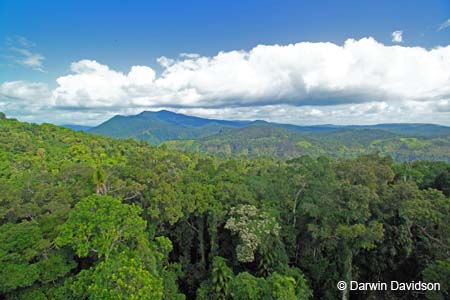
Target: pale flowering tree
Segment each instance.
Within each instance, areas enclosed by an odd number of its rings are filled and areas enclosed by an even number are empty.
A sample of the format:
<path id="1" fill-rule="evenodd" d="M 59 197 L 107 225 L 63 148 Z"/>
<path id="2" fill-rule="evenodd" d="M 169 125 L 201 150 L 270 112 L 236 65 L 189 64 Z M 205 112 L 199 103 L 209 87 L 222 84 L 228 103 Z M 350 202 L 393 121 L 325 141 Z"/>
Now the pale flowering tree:
<path id="1" fill-rule="evenodd" d="M 246 263 L 254 261 L 254 256 L 255 252 L 262 242 L 271 236 L 278 236 L 280 227 L 275 218 L 251 205 L 240 205 L 237 207 L 233 207 L 230 211 L 230 217 L 227 221 L 225 227 L 227 229 L 234 233 L 239 235 L 240 243 L 236 248 L 237 257 L 238 261 Z"/>

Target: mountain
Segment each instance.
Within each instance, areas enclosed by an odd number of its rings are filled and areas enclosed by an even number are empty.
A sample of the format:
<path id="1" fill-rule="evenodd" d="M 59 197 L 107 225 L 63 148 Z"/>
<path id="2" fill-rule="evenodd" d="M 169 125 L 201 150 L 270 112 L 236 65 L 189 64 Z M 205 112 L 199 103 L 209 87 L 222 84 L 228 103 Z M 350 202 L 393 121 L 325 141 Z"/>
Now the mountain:
<path id="1" fill-rule="evenodd" d="M 324 125 L 302 126 L 287 124 L 273 123 L 260 120 L 252 121 L 231 121 L 215 119 L 210 119 L 184 115 L 165 110 L 155 112 L 145 111 L 136 115 L 126 116 L 118 115 L 93 128 L 86 130 L 92 133 L 119 138 L 133 138 L 141 140 L 145 140 L 153 144 L 159 144 L 164 141 L 178 139 L 197 139 L 206 137 L 232 129 L 241 128 L 251 126 L 269 126 L 283 129 L 294 132 L 304 133 L 325 132 L 332 132 L 348 130 L 377 129 L 405 136 L 418 137 L 444 137 L 450 135 L 450 127 L 431 124 L 388 124 L 366 125 L 350 125 L 346 126 L 334 125 Z M 71 128 L 70 124 L 65 126 Z"/>
<path id="2" fill-rule="evenodd" d="M 127 116 L 118 115 L 95 127 L 88 131 L 92 133 L 119 138 L 134 138 L 140 140 L 145 140 L 152 144 L 159 144 L 167 140 L 178 139 L 195 139 L 200 138 L 217 133 L 226 128 L 233 128 L 246 126 L 252 122 L 248 121 L 231 121 L 208 119 L 184 115 L 164 110 L 156 112 L 145 111 L 137 115 Z"/>
<path id="3" fill-rule="evenodd" d="M 335 157 L 352 157 L 362 154 L 377 152 L 391 156 L 398 161 L 410 161 L 420 159 L 450 161 L 450 127 L 431 124 L 398 124 L 352 125 L 347 126 L 333 125 L 298 126 L 297 125 L 273 123 L 260 120 L 254 121 L 229 121 L 194 117 L 163 110 L 156 112 L 143 112 L 137 115 L 127 116 L 116 116 L 87 132 L 118 138 L 133 138 L 139 140 L 144 140 L 155 145 L 162 144 L 170 148 L 184 151 L 208 153 L 226 156 L 235 155 L 249 157 L 276 157 L 286 159 L 306 155 L 314 156 L 323 155 Z"/>

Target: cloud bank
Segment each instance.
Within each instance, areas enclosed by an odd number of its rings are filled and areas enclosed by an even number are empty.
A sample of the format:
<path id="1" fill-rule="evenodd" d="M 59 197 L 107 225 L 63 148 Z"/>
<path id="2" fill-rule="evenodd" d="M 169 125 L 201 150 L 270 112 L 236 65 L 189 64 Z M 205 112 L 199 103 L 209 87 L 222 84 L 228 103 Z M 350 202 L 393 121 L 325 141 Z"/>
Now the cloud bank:
<path id="1" fill-rule="evenodd" d="M 41 83 L 15 82 L 5 82 L 0 87 L 0 110 L 8 111 L 8 107 L 14 107 L 14 102 L 40 103 L 42 111 L 55 110 L 61 111 L 60 117 L 75 112 L 84 117 L 85 122 L 101 121 L 107 116 L 119 113 L 133 113 L 148 109 L 164 108 L 206 116 L 240 118 L 260 118 L 297 123 L 356 123 L 398 121 L 431 122 L 429 121 L 448 123 L 450 91 L 450 46 L 427 49 L 419 47 L 387 46 L 371 38 L 364 38 L 359 40 L 349 39 L 343 44 L 302 42 L 288 45 L 259 45 L 248 51 L 243 50 L 223 52 L 211 57 L 185 53 L 176 58 L 159 57 L 158 62 L 163 70 L 159 75 L 149 66 L 133 66 L 128 73 L 115 70 L 94 60 L 82 60 L 71 64 L 70 73 L 56 78 L 57 87 L 51 91 Z"/>

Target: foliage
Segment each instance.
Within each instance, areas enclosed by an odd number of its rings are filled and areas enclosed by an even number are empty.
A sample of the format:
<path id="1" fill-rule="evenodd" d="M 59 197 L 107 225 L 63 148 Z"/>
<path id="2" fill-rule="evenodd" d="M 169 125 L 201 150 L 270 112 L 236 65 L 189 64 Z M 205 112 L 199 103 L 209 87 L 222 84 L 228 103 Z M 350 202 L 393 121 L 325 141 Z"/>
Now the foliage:
<path id="1" fill-rule="evenodd" d="M 230 293 L 233 299 L 238 300 L 256 300 L 263 299 L 264 295 L 265 284 L 265 280 L 263 278 L 259 278 L 255 277 L 247 272 L 242 272 L 235 276 L 230 283 Z"/>
<path id="2" fill-rule="evenodd" d="M 206 153 L 218 155 L 225 157 L 237 156 L 242 157 L 273 157 L 289 159 L 305 155 L 316 157 L 321 156 L 327 156 L 341 158 L 353 158 L 363 154 L 378 153 L 391 156 L 397 161 L 405 161 L 409 162 L 420 159 L 436 161 L 441 160 L 450 162 L 449 154 L 450 145 L 449 132 L 442 136 L 433 136 L 433 131 L 428 132 L 425 136 L 419 134 L 414 137 L 406 137 L 402 134 L 390 131 L 371 128 L 364 129 L 344 128 L 313 131 L 304 130 L 300 127 L 294 130 L 281 128 L 277 126 L 264 124 L 266 125 L 254 125 L 221 132 L 201 138 L 185 140 L 179 139 L 164 142 L 163 144 L 171 148 L 185 151 Z M 409 135 L 415 133 L 407 131 Z"/>
<path id="3" fill-rule="evenodd" d="M 76 279 L 72 287 L 74 294 L 82 299 L 98 300 L 131 299 L 135 300 L 146 299 L 156 300 L 163 299 L 163 280 L 159 277 L 147 270 L 139 254 L 127 251 L 124 251 L 113 255 L 110 259 L 101 262 L 94 268 L 84 270 L 78 274 Z"/>
<path id="4" fill-rule="evenodd" d="M 230 212 L 231 217 L 226 221 L 225 228 L 239 235 L 240 243 L 236 249 L 238 261 L 246 263 L 254 261 L 254 253 L 257 249 L 264 239 L 266 239 L 271 235 L 277 236 L 279 232 L 279 226 L 276 222 L 275 218 L 269 216 L 267 213 L 261 212 L 255 207 L 251 205 L 241 205 L 236 208 L 233 207 Z"/>
<path id="5" fill-rule="evenodd" d="M 118 140 L 45 124 L 40 125 L 23 123 L 0 117 L 0 299 L 178 299 L 335 299 L 339 297 L 361 299 L 396 299 L 399 295 L 391 291 L 352 291 L 342 294 L 335 287 L 339 280 L 357 280 L 361 282 L 390 282 L 433 281 L 441 283 L 442 291 L 435 293 L 420 294 L 407 290 L 401 295 L 406 299 L 448 299 L 450 227 L 450 200 L 448 196 L 448 165 L 447 137 L 439 133 L 430 138 L 423 135 L 431 128 L 417 128 L 412 133 L 403 128 L 343 128 L 325 129 L 319 137 L 316 131 L 300 132 L 285 127 L 241 126 L 241 131 L 225 129 L 208 146 L 208 152 L 241 153 L 240 157 L 211 156 L 197 153 L 183 153 L 131 139 Z M 378 154 L 362 155 L 370 149 L 393 154 L 393 159 Z M 424 156 L 445 161 L 409 161 Z M 188 119 L 192 126 L 202 127 L 201 120 Z M 296 158 L 280 161 L 279 156 Z M 430 144 L 442 147 L 436 152 Z M 252 159 L 267 154 L 272 157 Z"/>
<path id="6" fill-rule="evenodd" d="M 87 197 L 78 202 L 70 214 L 68 219 L 64 225 L 60 227 L 60 235 L 56 241 L 59 246 L 69 245 L 75 250 L 78 256 L 85 257 L 91 252 L 95 253 L 98 257 L 104 257 L 108 259 L 111 253 L 117 252 L 123 244 L 132 245 L 137 245 L 146 241 L 144 232 L 146 223 L 139 215 L 141 210 L 138 207 L 129 205 L 123 205 L 120 201 L 109 196 L 98 196 L 97 195 Z"/>
<path id="7" fill-rule="evenodd" d="M 427 267 L 423 272 L 424 278 L 426 282 L 436 283 L 440 283 L 440 291 L 427 291 L 427 299 L 431 299 L 435 300 L 446 299 L 450 296 L 450 258 L 448 258 L 444 260 L 439 260 L 427 266 Z"/>
<path id="8" fill-rule="evenodd" d="M 0 226 L 0 239 L 2 242 L 0 245 L 0 260 L 1 264 L 0 273 L 0 291 L 7 292 L 22 287 L 31 286 L 35 281 L 39 279 L 40 269 L 40 264 L 34 261 L 40 256 L 42 251 L 47 247 L 46 241 L 42 239 L 42 234 L 39 229 L 34 223 L 25 221 L 16 225 L 11 223 Z"/>

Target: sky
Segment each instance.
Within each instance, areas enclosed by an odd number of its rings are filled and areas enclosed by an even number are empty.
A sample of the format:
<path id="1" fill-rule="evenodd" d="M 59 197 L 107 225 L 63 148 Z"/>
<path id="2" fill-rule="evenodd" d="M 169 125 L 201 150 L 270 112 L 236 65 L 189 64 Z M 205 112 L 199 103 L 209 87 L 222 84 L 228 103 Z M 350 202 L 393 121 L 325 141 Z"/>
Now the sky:
<path id="1" fill-rule="evenodd" d="M 423 0 L 269 1 L 221 1 L 117 1 L 46 1 L 2 0 L 0 4 L 0 112 L 23 121 L 42 123 L 96 125 L 117 114 L 128 115 L 143 111 L 165 109 L 197 116 L 225 119 L 257 119 L 302 125 L 321 124 L 369 124 L 407 122 L 450 125 L 450 0 Z"/>

